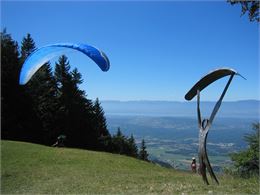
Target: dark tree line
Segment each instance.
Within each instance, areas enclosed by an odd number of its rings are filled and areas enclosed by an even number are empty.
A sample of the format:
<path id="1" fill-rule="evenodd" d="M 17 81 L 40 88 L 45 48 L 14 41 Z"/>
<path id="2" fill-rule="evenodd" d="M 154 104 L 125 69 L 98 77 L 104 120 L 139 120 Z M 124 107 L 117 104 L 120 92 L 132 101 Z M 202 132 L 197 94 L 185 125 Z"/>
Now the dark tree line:
<path id="1" fill-rule="evenodd" d="M 81 74 L 76 68 L 72 70 L 68 59 L 64 54 L 57 61 L 53 72 L 50 63 L 44 64 L 37 72 L 27 84 L 23 86 L 19 85 L 19 74 L 23 63 L 30 54 L 37 49 L 35 43 L 30 34 L 23 38 L 20 51 L 17 42 L 12 39 L 11 35 L 4 30 L 1 34 L 1 113 L 2 129 L 1 133 L 2 139 L 16 140 L 25 141 L 48 145 L 52 145 L 56 142 L 58 137 L 62 135 L 67 136 L 64 142 L 65 146 L 104 151 L 122 154 L 135 157 L 138 157 L 138 150 L 133 135 L 129 138 L 123 135 L 119 129 L 116 135 L 111 136 L 107 128 L 105 114 L 99 100 L 92 101 L 86 98 L 85 92 L 78 87 L 83 81 Z"/>

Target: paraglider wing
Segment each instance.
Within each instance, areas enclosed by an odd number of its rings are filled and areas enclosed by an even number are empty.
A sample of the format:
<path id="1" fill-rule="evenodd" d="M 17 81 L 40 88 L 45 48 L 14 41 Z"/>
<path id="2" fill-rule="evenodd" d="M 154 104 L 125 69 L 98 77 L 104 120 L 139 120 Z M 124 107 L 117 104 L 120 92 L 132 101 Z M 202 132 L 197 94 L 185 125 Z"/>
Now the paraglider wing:
<path id="1" fill-rule="evenodd" d="M 235 70 L 227 68 L 221 68 L 223 69 L 218 69 L 214 71 L 211 72 L 200 79 L 188 92 L 185 96 L 185 99 L 188 100 L 192 100 L 197 94 L 197 90 L 201 91 L 209 85 L 215 81 L 221 78 L 229 75 L 233 75 L 236 74 L 242 76 L 235 71 Z"/>
<path id="2" fill-rule="evenodd" d="M 99 66 L 102 71 L 108 71 L 110 67 L 110 63 L 108 58 L 105 54 L 105 53 L 101 51 L 94 47 L 90 46 L 86 44 L 80 44 L 64 43 L 60 43 L 58 44 L 54 44 L 42 47 L 33 52 L 26 60 L 23 65 L 20 74 L 20 78 L 19 83 L 22 85 L 26 84 L 34 74 L 42 65 L 58 55 L 60 55 L 68 50 L 72 49 L 81 52 L 86 55 L 90 58 Z"/>

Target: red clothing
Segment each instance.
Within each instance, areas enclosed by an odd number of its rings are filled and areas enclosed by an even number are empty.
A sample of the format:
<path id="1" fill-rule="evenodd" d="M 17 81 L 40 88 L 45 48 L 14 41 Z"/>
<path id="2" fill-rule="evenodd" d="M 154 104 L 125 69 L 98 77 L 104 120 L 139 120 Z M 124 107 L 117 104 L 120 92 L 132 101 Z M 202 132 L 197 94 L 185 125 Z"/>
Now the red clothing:
<path id="1" fill-rule="evenodd" d="M 196 162 L 192 162 L 191 165 L 191 170 L 194 172 L 196 172 Z"/>

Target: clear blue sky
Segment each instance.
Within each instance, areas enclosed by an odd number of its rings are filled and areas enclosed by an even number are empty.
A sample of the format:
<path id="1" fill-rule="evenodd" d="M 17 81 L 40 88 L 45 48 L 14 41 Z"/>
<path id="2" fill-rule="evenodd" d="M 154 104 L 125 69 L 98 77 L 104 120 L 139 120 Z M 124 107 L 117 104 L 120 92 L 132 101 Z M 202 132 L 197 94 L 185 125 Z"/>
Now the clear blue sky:
<path id="1" fill-rule="evenodd" d="M 211 2 L 207 1 L 195 2 L 188 1 L 184 2 L 173 1 L 157 2 L 88 2 L 84 1 L 78 2 L 73 1 L 53 2 L 49 1 L 43 2 L 15 2 L 1 1 L 1 31 L 4 27 L 19 44 L 27 33 L 31 34 L 38 47 L 53 43 L 66 42 L 86 43 L 97 47 L 104 51 L 110 59 L 111 67 L 109 71 L 104 73 L 91 61 L 86 57 L 75 52 L 67 54 L 73 67 L 77 67 L 82 74 L 84 82 L 81 86 L 91 99 L 98 97 L 102 100 L 161 100 L 184 101 L 184 95 L 201 77 L 210 71 L 222 67 L 229 67 L 236 70 L 246 77 L 247 81 L 237 77 L 233 81 L 224 100 L 228 101 L 250 99 L 260 99 L 259 84 L 259 27 L 257 23 L 251 23 L 246 16 L 240 17 L 241 11 L 241 6 L 232 6 L 225 1 L 219 2 Z M 225 78 L 207 88 L 202 94 L 202 100 L 209 100 L 213 101 L 217 99 L 227 79 Z"/>

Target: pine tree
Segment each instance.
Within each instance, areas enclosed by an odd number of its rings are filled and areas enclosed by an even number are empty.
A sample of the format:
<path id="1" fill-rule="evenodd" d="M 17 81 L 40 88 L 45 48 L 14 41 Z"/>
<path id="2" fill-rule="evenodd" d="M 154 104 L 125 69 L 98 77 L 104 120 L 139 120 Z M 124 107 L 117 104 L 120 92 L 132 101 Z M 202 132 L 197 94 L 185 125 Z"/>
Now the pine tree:
<path id="1" fill-rule="evenodd" d="M 24 89 L 27 94 L 31 99 L 31 105 L 35 113 L 35 115 L 38 119 L 37 131 L 35 130 L 33 131 L 37 133 L 32 141 L 38 140 L 37 142 L 43 143 L 49 145 L 50 145 L 54 142 L 55 132 L 54 133 L 55 125 L 55 116 L 57 105 L 56 96 L 57 90 L 55 81 L 52 72 L 51 68 L 50 63 L 46 63 L 41 67 L 24 88 Z M 20 60 L 22 64 L 26 59 L 32 52 L 36 50 L 35 42 L 29 33 L 27 36 L 23 38 L 21 48 L 21 56 Z"/>
<path id="2" fill-rule="evenodd" d="M 108 147 L 108 143 L 109 139 L 111 139 L 109 132 L 107 128 L 107 125 L 104 110 L 103 112 L 103 108 L 102 108 L 98 98 L 96 98 L 96 99 L 93 106 L 94 116 L 94 121 L 92 121 L 96 124 L 94 125 L 95 129 L 96 135 L 98 137 L 99 143 L 99 150 L 106 150 L 105 146 L 106 147 Z"/>
<path id="3" fill-rule="evenodd" d="M 58 107 L 57 92 L 57 88 L 55 80 L 52 71 L 50 63 L 47 63 L 43 65 L 31 79 L 31 80 L 28 84 L 28 90 L 32 98 L 34 104 L 33 106 L 36 113 L 41 122 L 42 128 L 42 143 L 48 145 L 52 145 L 56 138 L 58 133 L 56 129 L 56 115 Z"/>
<path id="4" fill-rule="evenodd" d="M 145 140 L 143 139 L 142 138 L 141 146 L 139 154 L 139 158 L 142 160 L 146 161 L 150 161 L 148 159 L 148 157 L 149 156 L 146 150 Z"/>
<path id="5" fill-rule="evenodd" d="M 138 150 L 133 135 L 130 136 L 130 138 L 122 134 L 120 127 L 118 127 L 117 132 L 111 139 L 111 143 L 110 152 L 121 154 L 137 158 L 138 156 Z"/>
<path id="6" fill-rule="evenodd" d="M 11 95 L 15 95 L 13 94 L 9 94 L 12 92 L 16 93 L 15 92 L 10 90 L 15 90 L 18 86 L 19 65 L 19 58 L 18 43 L 12 39 L 11 35 L 7 33 L 5 28 L 4 30 L 1 34 L 1 77 L 2 83 L 1 81 L 2 92 L 2 96 L 6 97 L 7 98 Z"/>
<path id="7" fill-rule="evenodd" d="M 120 127 L 118 127 L 116 135 L 116 137 L 123 137 L 123 135 L 121 131 Z"/>
<path id="8" fill-rule="evenodd" d="M 27 36 L 23 38 L 21 45 L 22 45 L 21 48 L 21 63 L 23 63 L 28 56 L 34 51 L 36 50 L 36 46 L 34 41 L 30 34 L 29 33 L 26 35 Z"/>
<path id="9" fill-rule="evenodd" d="M 97 131 L 99 136 L 108 136 L 109 134 L 108 130 L 107 129 L 107 125 L 104 110 L 103 112 L 103 108 L 102 108 L 98 98 L 95 99 L 97 100 L 95 100 L 93 108 L 94 108 L 94 112 L 96 120 L 96 125 Z"/>
<path id="10" fill-rule="evenodd" d="M 137 158 L 138 156 L 138 151 L 137 146 L 135 142 L 135 140 L 132 134 L 131 135 L 131 136 L 128 140 L 130 152 L 129 150 L 129 156 L 131 156 Z"/>
<path id="11" fill-rule="evenodd" d="M 18 92 L 18 85 L 19 63 L 19 57 L 18 44 L 12 38 L 10 34 L 7 33 L 5 28 L 1 34 L 1 108 L 2 106 L 1 113 L 1 121 L 2 125 L 1 129 L 2 139 L 17 139 L 18 135 L 15 135 L 17 127 L 20 121 L 17 115 L 17 97 L 19 97 Z"/>
<path id="12" fill-rule="evenodd" d="M 56 63 L 55 70 L 55 78 L 59 88 L 62 92 L 65 92 L 63 91 L 66 86 L 66 84 L 72 80 L 71 75 L 69 73 L 70 69 L 70 65 L 68 59 L 65 55 L 63 55 L 58 59 L 58 63 Z"/>
<path id="13" fill-rule="evenodd" d="M 68 60 L 66 56 L 62 55 L 58 60 L 55 67 L 55 74 L 54 72 L 57 89 L 57 98 L 58 102 L 57 119 L 57 128 L 59 133 L 57 134 L 63 134 L 67 136 L 69 141 L 70 139 L 71 141 L 69 133 L 71 126 L 71 120 L 70 116 L 71 116 L 70 110 L 71 104 L 71 98 L 72 94 L 70 92 L 69 86 L 68 86 L 72 79 L 70 74 L 69 73 L 70 69 L 70 65 Z"/>
<path id="14" fill-rule="evenodd" d="M 36 135 L 35 127 L 37 127 L 38 122 L 37 118 L 34 113 L 31 105 L 31 100 L 29 96 L 24 92 L 24 88 L 19 85 L 19 75 L 21 66 L 19 57 L 18 44 L 12 39 L 11 35 L 6 33 L 5 29 L 1 35 L 1 71 L 2 75 L 1 82 L 2 87 L 1 100 L 1 105 L 3 106 L 1 115 L 2 121 L 2 135 L 4 139 L 20 140 L 25 141 L 30 141 L 34 139 L 34 135 Z"/>
<path id="15" fill-rule="evenodd" d="M 122 133 L 120 127 L 118 127 L 117 132 L 115 135 L 113 135 L 111 142 L 112 142 L 111 145 L 112 145 L 111 148 L 111 152 L 120 154 L 124 154 L 125 153 L 124 150 L 124 140 L 125 138 Z"/>
<path id="16" fill-rule="evenodd" d="M 78 85 L 82 82 L 81 78 L 81 74 L 75 69 L 70 73 L 70 65 L 67 57 L 63 55 L 59 59 L 57 64 L 56 62 L 55 73 L 55 78 L 57 83 L 58 91 L 59 110 L 58 111 L 59 120 L 57 125 L 60 130 L 60 134 L 63 134 L 67 136 L 67 140 L 66 142 L 69 146 L 85 148 L 94 149 L 98 146 L 98 139 L 96 131 L 95 133 L 94 125 L 92 121 L 93 117 L 93 109 L 92 102 L 85 97 L 85 92 L 79 89 Z"/>
<path id="17" fill-rule="evenodd" d="M 75 85 L 78 85 L 83 83 L 83 81 L 81 73 L 79 73 L 77 68 L 73 69 L 73 71 L 71 73 L 72 77 L 72 81 L 73 81 Z"/>

